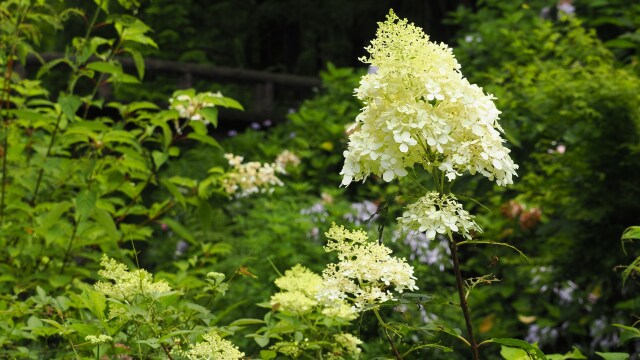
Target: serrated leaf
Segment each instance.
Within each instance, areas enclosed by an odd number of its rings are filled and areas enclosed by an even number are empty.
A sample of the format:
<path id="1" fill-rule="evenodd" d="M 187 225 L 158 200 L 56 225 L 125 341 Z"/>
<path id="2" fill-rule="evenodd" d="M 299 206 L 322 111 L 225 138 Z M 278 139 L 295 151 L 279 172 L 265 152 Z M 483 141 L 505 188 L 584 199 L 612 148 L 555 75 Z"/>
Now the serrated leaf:
<path id="1" fill-rule="evenodd" d="M 106 297 L 102 294 L 92 289 L 86 289 L 83 293 L 81 298 L 85 307 L 94 315 L 103 322 L 106 318 L 104 313 L 106 308 Z"/>
<path id="2" fill-rule="evenodd" d="M 187 138 L 195 140 L 214 147 L 221 148 L 222 148 L 218 142 L 210 136 L 193 132 L 188 134 Z"/>

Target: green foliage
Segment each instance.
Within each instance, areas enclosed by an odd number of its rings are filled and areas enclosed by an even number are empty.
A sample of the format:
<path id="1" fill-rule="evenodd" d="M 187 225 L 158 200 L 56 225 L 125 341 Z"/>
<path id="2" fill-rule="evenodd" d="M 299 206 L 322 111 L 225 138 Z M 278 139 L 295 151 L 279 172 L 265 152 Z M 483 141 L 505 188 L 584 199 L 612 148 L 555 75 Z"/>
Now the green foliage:
<path id="1" fill-rule="evenodd" d="M 106 102 L 99 95 L 108 86 L 124 95 L 144 79 L 144 55 L 178 36 L 163 28 L 151 38 L 152 28 L 142 21 L 169 4 L 153 3 L 143 18 L 130 15 L 142 7 L 138 1 L 93 1 L 68 10 L 62 2 L 10 0 L 0 3 L 0 106 L 2 171 L 0 209 L 0 358 L 188 358 L 187 353 L 214 331 L 222 337 L 232 336 L 249 357 L 265 359 L 348 356 L 335 335 L 354 334 L 363 340 L 361 358 L 388 357 L 466 359 L 464 328 L 446 246 L 397 233 L 393 222 L 419 186 L 410 182 L 389 185 L 373 176 L 365 186 L 337 189 L 348 129 L 361 107 L 352 94 L 363 72 L 329 65 L 321 75 L 325 86 L 280 124 L 267 132 L 251 131 L 219 142 L 210 135 L 209 125 L 218 126 L 218 108 L 243 109 L 238 102 L 214 92 L 174 91 L 168 109 L 148 101 Z M 608 49 L 626 49 L 614 54 L 627 63 L 634 62 L 634 11 L 608 8 L 593 0 L 578 6 L 578 14 L 594 10 L 585 23 L 594 27 L 619 21 L 605 45 L 577 19 L 543 20 L 538 15 L 543 3 L 484 1 L 475 14 L 461 9 L 453 16 L 462 28 L 457 54 L 465 73 L 495 95 L 522 179 L 514 190 L 499 191 L 467 177 L 455 183 L 455 191 L 474 192 L 479 201 L 466 204 L 482 216 L 477 221 L 486 231 L 482 238 L 459 242 L 461 257 L 471 259 L 461 265 L 483 359 L 500 354 L 506 359 L 584 359 L 586 354 L 596 354 L 605 359 L 628 359 L 640 334 L 629 314 L 636 310 L 638 259 L 628 259 L 613 246 L 624 228 L 623 247 L 634 255 L 638 207 L 640 84 L 631 67 L 617 62 Z M 279 270 L 301 263 L 319 273 L 330 260 L 320 247 L 332 221 L 360 226 L 412 263 L 422 294 L 405 294 L 350 322 L 325 316 L 318 308 L 303 314 L 280 309 L 278 304 L 269 302 Z M 226 151 L 268 164 L 286 148 L 301 157 L 301 165 L 286 168 L 285 186 L 250 198 L 230 195 L 225 185 L 234 170 L 221 154 Z M 141 290 L 125 299 L 92 284 L 106 277 L 97 267 L 104 253 L 127 264 L 134 279 L 158 285 L 161 291 Z M 82 36 L 70 40 L 64 58 L 44 63 L 25 78 L 16 66 L 51 43 L 55 31 L 79 26 Z M 207 62 L 221 54 L 207 53 L 195 35 L 174 47 L 197 45 L 183 59 Z M 185 23 L 187 7 L 170 5 L 185 33 L 193 35 L 196 28 Z M 124 71 L 120 56 L 131 57 L 136 71 Z M 620 349 L 603 340 L 619 332 Z M 629 263 L 621 272 L 623 289 L 612 267 Z M 212 32 L 208 35 L 226 44 L 234 39 Z M 225 23 L 247 15 L 236 13 L 221 17 Z M 166 101 L 167 95 L 153 88 L 154 100 Z M 230 48 L 213 42 L 205 46 L 228 52 Z M 155 283 L 146 272 L 138 267 L 154 270 Z M 64 78 L 64 87 L 50 86 Z M 596 327 L 615 322 L 614 327 Z"/>
<path id="2" fill-rule="evenodd" d="M 195 179 L 167 177 L 161 171 L 168 161 L 180 156 L 179 142 L 189 139 L 209 145 L 220 146 L 207 133 L 206 126 L 171 109 L 161 110 L 153 103 L 106 103 L 96 97 L 99 86 L 139 82 L 144 72 L 139 50 L 141 46 L 156 46 L 147 34 L 151 29 L 134 16 L 115 13 L 104 0 L 91 17 L 85 37 L 74 39 L 65 57 L 43 65 L 36 75 L 45 79 L 58 65 L 67 67 L 69 76 L 65 90 L 52 95 L 36 80 L 19 77 L 14 70 L 16 61 L 23 61 L 40 37 L 39 26 L 47 22 L 59 29 L 68 14 L 85 16 L 79 8 L 59 12 L 40 1 L 8 1 L 1 4 L 3 44 L 9 44 L 0 55 L 0 69 L 3 75 L 0 109 L 2 124 L 2 175 L 0 208 L 2 313 L 3 333 L 1 337 L 3 356 L 53 357 L 60 352 L 80 352 L 93 348 L 81 343 L 88 334 L 107 334 L 117 342 L 126 340 L 129 348 L 138 347 L 138 356 L 143 357 L 140 343 L 146 345 L 144 353 L 171 344 L 177 326 L 188 325 L 192 343 L 199 333 L 192 330 L 213 324 L 214 316 L 200 305 L 179 300 L 176 292 L 153 296 L 145 294 L 126 304 L 130 322 L 115 324 L 103 311 L 116 300 L 102 296 L 81 283 L 95 278 L 96 263 L 103 252 L 119 257 L 135 250 L 135 244 L 154 238 L 155 224 L 161 220 L 184 238 L 197 242 L 175 218 L 185 212 L 200 208 L 200 204 L 214 193 L 222 194 L 221 173 L 212 172 L 203 186 Z M 216 125 L 215 108 L 220 107 L 243 108 L 231 98 L 194 94 L 210 106 L 194 111 Z M 138 76 L 124 73 L 115 54 L 127 53 L 138 59 Z M 93 35 L 95 28 L 111 25 L 114 38 Z M 148 196 L 151 190 L 167 194 L 154 201 Z M 181 192 L 190 185 L 201 192 Z M 200 280 L 197 286 L 207 291 L 207 282 Z M 106 353 L 97 347 L 93 351 L 97 356 Z M 48 351 L 52 341 L 61 345 Z M 129 9 L 135 2 L 125 2 L 123 6 Z M 112 355 L 124 352 L 111 347 Z M 111 113 L 112 117 L 89 115 Z M 211 287 L 221 291 L 223 283 Z M 136 333 L 137 339 L 123 339 Z M 72 292 L 82 287 L 82 295 Z M 99 320 L 88 322 L 86 316 Z"/>
<path id="3" fill-rule="evenodd" d="M 639 105 L 640 81 L 631 69 L 618 63 L 603 43 L 577 17 L 541 18 L 540 11 L 546 3 L 486 1 L 476 14 L 461 8 L 452 19 L 462 27 L 456 53 L 465 72 L 497 97 L 497 106 L 502 111 L 501 122 L 511 143 L 520 179 L 511 191 L 478 198 L 489 207 L 503 206 L 502 213 L 494 212 L 481 221 L 488 238 L 516 245 L 532 260 L 529 265 L 512 260 L 503 252 L 484 252 L 485 259 L 498 257 L 496 276 L 502 279 L 500 289 L 480 288 L 475 294 L 487 313 L 509 313 L 513 321 L 494 321 L 489 333 L 513 336 L 518 332 L 537 340 L 546 352 L 563 352 L 575 344 L 588 349 L 594 332 L 601 341 L 612 335 L 612 328 L 595 329 L 595 322 L 628 317 L 628 310 L 638 308 L 634 298 L 635 287 L 627 286 L 621 293 L 616 274 L 610 270 L 617 265 L 629 262 L 614 243 L 625 228 L 636 223 L 639 189 L 635 183 L 640 173 L 640 120 Z M 556 335 L 540 336 L 543 332 L 558 331 L 572 338 L 571 343 Z M 495 297 L 513 306 L 492 306 Z M 487 266 L 486 260 L 475 264 L 477 270 Z M 478 185 L 475 192 L 482 194 L 489 190 Z"/>

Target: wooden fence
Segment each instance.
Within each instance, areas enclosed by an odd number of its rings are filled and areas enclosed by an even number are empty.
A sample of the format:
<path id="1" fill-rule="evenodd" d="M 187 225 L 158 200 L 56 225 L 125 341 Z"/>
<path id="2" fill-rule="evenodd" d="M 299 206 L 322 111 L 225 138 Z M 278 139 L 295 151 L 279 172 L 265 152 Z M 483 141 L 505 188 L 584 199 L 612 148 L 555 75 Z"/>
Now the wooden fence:
<path id="1" fill-rule="evenodd" d="M 297 98 L 293 100 L 298 103 L 311 93 L 313 88 L 319 88 L 322 84 L 320 78 L 268 72 L 210 65 L 206 64 L 186 63 L 165 60 L 151 59 L 145 59 L 145 70 L 146 76 L 157 74 L 171 74 L 177 76 L 176 89 L 183 89 L 193 87 L 195 82 L 202 79 L 225 83 L 237 84 L 251 88 L 252 96 L 251 104 L 243 104 L 248 110 L 244 112 L 237 112 L 223 111 L 220 116 L 246 124 L 263 119 L 271 119 L 277 122 L 285 117 L 285 113 L 276 113 L 276 94 L 279 89 L 294 89 Z M 120 62 L 128 73 L 135 73 L 135 66 L 131 58 L 121 58 Z M 62 57 L 61 53 L 45 53 L 41 55 L 44 60 L 49 61 Z M 27 64 L 28 68 L 39 65 L 39 61 L 34 57 L 29 57 Z"/>

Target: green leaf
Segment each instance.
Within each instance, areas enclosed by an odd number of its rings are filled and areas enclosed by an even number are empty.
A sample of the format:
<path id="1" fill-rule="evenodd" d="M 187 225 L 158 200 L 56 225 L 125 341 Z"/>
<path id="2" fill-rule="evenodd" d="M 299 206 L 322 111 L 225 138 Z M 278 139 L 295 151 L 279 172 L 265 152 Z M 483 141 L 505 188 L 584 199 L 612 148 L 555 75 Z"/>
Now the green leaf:
<path id="1" fill-rule="evenodd" d="M 509 347 L 505 346 L 501 346 L 501 347 L 500 355 L 506 360 L 530 360 L 530 358 L 524 350 L 517 348 Z"/>
<path id="2" fill-rule="evenodd" d="M 213 107 L 205 107 L 200 110 L 200 114 L 202 115 L 204 119 L 210 122 L 215 127 L 219 126 L 218 125 L 218 112 L 217 108 Z"/>
<path id="3" fill-rule="evenodd" d="M 44 230 L 48 229 L 58 222 L 63 214 L 71 208 L 72 206 L 71 202 L 66 201 L 62 202 L 56 204 L 44 217 L 40 225 L 40 230 Z"/>
<path id="4" fill-rule="evenodd" d="M 274 359 L 277 357 L 277 352 L 273 350 L 262 350 L 261 349 L 260 354 L 261 359 L 265 360 L 269 360 Z M 256 342 L 258 342 L 257 339 Z"/>
<path id="5" fill-rule="evenodd" d="M 619 328 L 623 330 L 622 331 L 620 335 L 620 343 L 622 344 L 630 340 L 630 339 L 639 338 L 640 336 L 640 329 L 634 328 L 636 327 L 627 326 L 619 324 L 614 324 L 612 325 Z"/>
<path id="6" fill-rule="evenodd" d="M 37 73 L 36 77 L 37 79 L 41 78 L 44 74 L 48 73 L 52 68 L 62 63 L 66 63 L 69 67 L 73 68 L 73 64 L 66 58 L 59 58 L 51 61 L 41 66 Z"/>
<path id="7" fill-rule="evenodd" d="M 120 236 L 115 223 L 112 217 L 109 212 L 103 209 L 99 208 L 94 208 L 93 215 L 92 213 L 92 218 L 100 225 L 101 229 L 105 231 L 106 235 L 108 236 L 110 240 L 114 241 L 119 240 Z"/>
<path id="8" fill-rule="evenodd" d="M 106 303 L 106 297 L 102 294 L 92 289 L 85 289 L 82 295 L 82 300 L 85 307 L 100 320 L 103 321 L 106 319 L 105 313 L 104 313 L 107 306 Z"/>
<path id="9" fill-rule="evenodd" d="M 588 358 L 581 353 L 581 352 L 578 348 L 574 346 L 572 351 L 567 353 L 563 355 L 559 354 L 556 354 L 546 355 L 548 360 L 559 360 L 580 359 L 586 359 Z"/>
<path id="10" fill-rule="evenodd" d="M 596 352 L 596 354 L 606 360 L 628 360 L 630 356 L 630 355 L 626 353 L 612 352 L 605 353 L 601 352 Z"/>
<path id="11" fill-rule="evenodd" d="M 211 96 L 207 96 L 203 97 L 203 101 L 204 100 L 215 105 L 216 106 L 218 106 L 240 110 L 244 110 L 243 106 L 240 103 L 233 99 L 225 97 Z"/>
<path id="12" fill-rule="evenodd" d="M 243 318 L 244 319 L 240 319 L 233 321 L 231 324 L 227 325 L 231 327 L 235 326 L 239 326 L 258 325 L 263 325 L 265 324 L 264 320 L 259 319 Z"/>
<path id="13" fill-rule="evenodd" d="M 265 335 L 258 335 L 260 336 L 255 336 L 254 339 L 256 342 L 260 347 L 264 347 L 268 345 L 269 341 L 269 337 Z"/>
<path id="14" fill-rule="evenodd" d="M 222 149 L 222 148 L 218 142 L 210 136 L 193 132 L 188 134 L 187 138 L 195 140 L 212 146 L 215 147 Z"/>
<path id="15" fill-rule="evenodd" d="M 95 61 L 97 62 L 92 62 L 86 65 L 86 68 L 92 70 L 112 75 L 112 76 L 119 75 L 123 74 L 123 69 L 115 64 L 103 61 Z"/>
<path id="16" fill-rule="evenodd" d="M 160 168 L 167 160 L 170 156 L 166 153 L 155 150 L 152 153 L 152 157 L 154 161 L 155 167 L 156 165 L 156 170 Z"/>
<path id="17" fill-rule="evenodd" d="M 80 97 L 73 95 L 67 95 L 61 92 L 58 99 L 58 103 L 61 107 L 62 111 L 69 121 L 74 121 L 75 119 L 76 113 L 79 108 L 83 103 Z"/>
<path id="18" fill-rule="evenodd" d="M 160 341 L 156 338 L 149 338 L 145 340 L 139 340 L 135 342 L 139 344 L 144 344 L 149 346 L 154 349 L 156 349 L 160 347 L 162 345 L 158 342 Z"/>
<path id="19" fill-rule="evenodd" d="M 144 78 L 145 70 L 145 66 L 144 59 L 142 55 L 139 51 L 132 49 L 127 49 L 127 50 L 131 55 L 138 74 L 139 79 L 141 80 Z"/>
<path id="20" fill-rule="evenodd" d="M 626 255 L 625 242 L 640 239 L 640 226 L 634 226 L 627 228 L 623 233 L 621 238 L 622 240 L 622 247 Z"/>
<path id="21" fill-rule="evenodd" d="M 48 278 L 50 285 L 55 288 L 59 288 L 70 283 L 72 279 L 70 275 L 64 274 L 54 274 Z"/>
<path id="22" fill-rule="evenodd" d="M 190 121 L 189 124 L 189 126 L 193 129 L 195 133 L 205 135 L 209 132 L 208 131 L 205 123 L 200 121 Z"/>
<path id="23" fill-rule="evenodd" d="M 100 7 L 104 12 L 108 14 L 109 12 L 109 0 L 94 0 L 94 3 Z"/>
<path id="24" fill-rule="evenodd" d="M 192 244 L 196 244 L 196 240 L 187 228 L 186 228 L 181 224 L 173 219 L 168 217 L 166 217 L 161 220 L 161 222 L 167 225 L 179 236 L 186 240 Z"/>
<path id="25" fill-rule="evenodd" d="M 92 211 L 95 206 L 97 199 L 97 195 L 93 192 L 89 190 L 82 190 L 78 195 L 75 202 L 76 208 L 76 215 L 82 217 L 82 219 L 87 219 L 90 215 Z"/>
<path id="26" fill-rule="evenodd" d="M 185 206 L 186 206 L 186 201 L 183 194 L 180 191 L 176 185 L 169 181 L 164 179 L 160 181 L 162 185 L 164 185 L 167 189 L 180 205 Z"/>
<path id="27" fill-rule="evenodd" d="M 419 304 L 423 305 L 427 304 L 446 305 L 459 306 L 459 305 L 441 296 L 432 294 L 406 293 L 402 293 L 399 298 L 399 302 L 407 304 L 409 303 L 414 304 Z"/>
<path id="28" fill-rule="evenodd" d="M 504 246 L 510 248 L 515 251 L 519 253 L 527 262 L 531 262 L 530 261 L 526 255 L 521 251 L 514 246 L 511 245 L 506 243 L 499 242 L 488 240 L 466 240 L 457 243 L 457 246 L 469 244 L 484 244 L 489 245 Z"/>
<path id="29" fill-rule="evenodd" d="M 494 338 L 488 341 L 490 342 L 497 343 L 497 344 L 504 345 L 508 347 L 515 348 L 523 350 L 528 357 L 533 360 L 547 360 L 545 354 L 538 348 L 532 345 L 525 341 L 517 339 L 509 338 Z"/>
<path id="30" fill-rule="evenodd" d="M 135 139 L 134 135 L 129 132 L 122 130 L 112 130 L 104 135 L 101 140 L 105 144 L 113 142 L 117 142 L 124 143 L 131 145 L 136 149 L 140 149 L 140 145 Z"/>

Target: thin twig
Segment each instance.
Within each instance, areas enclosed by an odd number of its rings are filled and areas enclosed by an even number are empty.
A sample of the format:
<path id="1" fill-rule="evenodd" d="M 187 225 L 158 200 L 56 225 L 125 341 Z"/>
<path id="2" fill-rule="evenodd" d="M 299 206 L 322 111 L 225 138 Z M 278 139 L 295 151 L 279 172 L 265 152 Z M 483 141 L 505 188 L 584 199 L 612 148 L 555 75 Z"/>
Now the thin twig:
<path id="1" fill-rule="evenodd" d="M 475 339 L 472 325 L 465 293 L 464 285 L 461 274 L 458 255 L 457 251 L 457 247 L 453 239 L 451 232 L 449 232 L 449 245 L 453 262 L 457 288 L 460 300 L 460 304 L 465 320 L 471 349 L 474 360 L 479 360 L 478 346 Z"/>
<path id="2" fill-rule="evenodd" d="M 378 311 L 374 307 L 373 311 L 381 325 L 384 333 L 386 336 L 395 356 L 398 360 L 402 360 L 403 358 L 402 356 L 397 349 L 393 340 L 389 334 L 387 330 L 387 325 L 383 320 Z"/>

